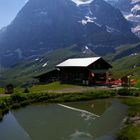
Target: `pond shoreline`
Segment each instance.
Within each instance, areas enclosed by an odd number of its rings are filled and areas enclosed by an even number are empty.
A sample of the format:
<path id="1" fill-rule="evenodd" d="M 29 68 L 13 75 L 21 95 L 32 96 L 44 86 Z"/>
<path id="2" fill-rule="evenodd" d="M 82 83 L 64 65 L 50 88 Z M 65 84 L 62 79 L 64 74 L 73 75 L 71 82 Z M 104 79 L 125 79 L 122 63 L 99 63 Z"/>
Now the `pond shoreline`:
<path id="1" fill-rule="evenodd" d="M 125 140 L 123 139 L 132 140 L 139 140 L 140 136 L 140 97 L 127 97 L 129 98 L 122 99 L 122 103 L 127 105 L 129 106 L 128 113 L 128 114 L 123 124 L 123 126 L 120 130 L 118 134 L 118 140 Z"/>
<path id="2" fill-rule="evenodd" d="M 115 93 L 116 94 L 114 90 L 98 90 L 96 91 L 86 91 L 78 93 L 79 92 L 75 93 L 15 93 L 9 96 L 1 96 L 0 99 L 0 118 L 2 119 L 5 114 L 6 113 L 7 113 L 9 109 L 14 109 L 22 107 L 35 103 L 40 103 L 44 102 L 49 103 L 61 103 L 65 102 L 82 101 L 91 100 L 95 99 L 110 98 L 115 97 Z"/>
<path id="3" fill-rule="evenodd" d="M 15 109 L 26 106 L 31 104 L 38 103 L 60 103 L 78 101 L 82 101 L 98 99 L 111 98 L 121 98 L 122 102 L 122 103 L 126 104 L 130 107 L 128 111 L 128 116 L 122 128 L 118 134 L 118 139 L 120 140 L 124 140 L 124 138 L 128 140 L 137 140 L 135 137 L 137 137 L 135 134 L 139 130 L 140 126 L 140 125 L 136 123 L 135 117 L 139 118 L 140 116 L 140 110 L 137 110 L 135 108 L 140 107 L 140 98 L 138 97 L 116 96 L 116 91 L 114 90 L 96 90 L 94 91 L 85 91 L 81 93 L 39 93 L 16 93 L 9 96 L 1 96 L 0 99 L 0 119 L 2 120 L 5 114 L 11 109 Z M 132 131 L 134 134 L 132 138 L 132 135 L 128 133 L 130 133 L 130 130 L 132 130 L 135 129 L 135 133 Z M 139 102 L 134 105 L 132 102 L 137 102 L 135 101 Z M 134 114 L 134 110 L 136 110 L 135 113 Z"/>

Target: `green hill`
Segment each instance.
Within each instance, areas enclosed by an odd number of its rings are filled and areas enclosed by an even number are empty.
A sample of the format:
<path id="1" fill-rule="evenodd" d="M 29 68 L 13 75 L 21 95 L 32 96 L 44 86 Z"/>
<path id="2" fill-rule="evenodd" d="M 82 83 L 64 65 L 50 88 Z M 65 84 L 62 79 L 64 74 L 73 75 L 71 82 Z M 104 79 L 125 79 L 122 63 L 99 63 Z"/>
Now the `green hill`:
<path id="1" fill-rule="evenodd" d="M 128 74 L 132 74 L 134 79 L 137 79 L 137 81 L 140 77 L 140 43 L 137 44 L 131 45 L 129 45 L 121 46 L 117 48 L 116 49 L 114 53 L 110 54 L 107 55 L 106 58 L 108 60 L 112 63 L 113 67 L 113 69 L 111 70 L 115 78 L 119 78 Z"/>
<path id="2" fill-rule="evenodd" d="M 140 75 L 140 60 L 139 62 L 140 58 L 140 53 L 139 53 L 135 56 L 127 56 L 123 58 L 117 60 L 113 62 L 113 67 L 112 71 L 116 77 L 117 78 L 119 78 L 128 74 L 132 74 L 135 79 L 139 79 Z"/>
<path id="3" fill-rule="evenodd" d="M 0 77 L 0 85 L 4 85 L 8 83 L 12 83 L 16 85 L 21 85 L 30 84 L 36 81 L 33 77 L 51 70 L 59 63 L 65 60 L 66 59 L 76 57 L 85 57 L 96 56 L 96 54 L 86 47 L 82 48 L 76 45 L 72 46 L 67 48 L 62 48 L 58 49 L 55 51 L 47 53 L 44 55 L 37 58 L 31 59 L 23 62 L 12 67 L 11 69 L 2 71 Z M 107 55 L 103 57 L 113 65 L 113 67 L 111 70 L 115 79 L 117 79 L 128 74 L 133 74 L 133 78 L 139 80 L 140 78 L 140 43 L 138 44 L 130 45 L 126 45 L 118 47 L 114 52 Z"/>
<path id="4" fill-rule="evenodd" d="M 128 45 L 130 44 L 126 45 L 120 46 L 116 48 L 115 48 L 114 52 L 110 53 L 105 56 L 107 60 L 108 59 L 110 61 L 114 62 L 115 61 L 119 59 L 123 58 L 127 56 L 132 56 L 140 52 L 140 43 L 136 43 L 138 44 Z"/>
<path id="5" fill-rule="evenodd" d="M 8 83 L 13 83 L 16 85 L 23 85 L 23 83 L 25 84 L 29 84 L 33 82 L 34 82 L 35 78 L 34 80 L 33 77 L 51 70 L 52 69 L 56 67 L 54 66 L 61 62 L 65 60 L 66 59 L 76 57 L 81 57 L 96 56 L 91 50 L 86 48 L 82 48 L 76 45 L 73 45 L 73 46 L 66 48 L 61 48 L 56 50 L 52 52 L 47 53 L 44 55 L 37 58 L 25 61 L 12 67 L 11 69 L 1 72 L 0 81 L 0 85 L 4 85 Z"/>

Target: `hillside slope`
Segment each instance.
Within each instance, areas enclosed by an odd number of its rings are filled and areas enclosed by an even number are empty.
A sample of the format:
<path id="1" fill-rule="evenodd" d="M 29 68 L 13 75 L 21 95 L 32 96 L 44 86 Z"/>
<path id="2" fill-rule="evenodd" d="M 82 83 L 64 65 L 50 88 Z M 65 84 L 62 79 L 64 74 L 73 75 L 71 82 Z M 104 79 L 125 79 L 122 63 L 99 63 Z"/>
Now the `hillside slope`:
<path id="1" fill-rule="evenodd" d="M 40 55 L 39 57 L 25 61 L 14 66 L 8 70 L 3 72 L 4 73 L 0 73 L 0 85 L 4 85 L 8 83 L 13 83 L 16 85 L 21 85 L 30 84 L 34 81 L 33 77 L 54 69 L 57 64 L 65 60 L 65 59 L 79 57 L 90 57 L 97 56 L 95 53 L 90 50 L 87 46 L 83 47 L 82 48 L 76 45 L 73 45 L 73 46 L 65 48 L 61 48 L 51 52 L 47 53 L 44 55 Z M 134 78 L 138 80 L 140 76 L 140 43 L 132 45 L 126 45 L 118 47 L 115 49 L 114 53 L 111 53 L 103 57 L 114 66 L 111 70 L 112 74 L 113 74 L 114 78 L 120 78 L 128 74 L 132 74 Z"/>
<path id="2" fill-rule="evenodd" d="M 107 60 L 111 61 L 111 62 L 113 66 L 112 72 L 115 78 L 119 78 L 128 74 L 132 74 L 134 79 L 139 79 L 140 75 L 140 43 L 137 44 L 131 45 L 129 45 L 121 46 L 116 49 L 114 53 L 110 54 L 109 53 L 106 57 Z"/>
<path id="3" fill-rule="evenodd" d="M 57 64 L 69 58 L 78 57 L 85 57 L 96 56 L 96 54 L 91 51 L 87 46 L 83 47 L 82 48 L 76 45 L 71 46 L 66 48 L 61 48 L 54 50 L 56 51 L 49 52 L 34 59 L 31 59 L 18 64 L 17 64 L 11 68 L 0 73 L 0 85 L 4 85 L 9 83 L 13 83 L 16 85 L 30 84 L 31 83 L 34 81 L 33 77 L 51 70 L 54 69 Z"/>

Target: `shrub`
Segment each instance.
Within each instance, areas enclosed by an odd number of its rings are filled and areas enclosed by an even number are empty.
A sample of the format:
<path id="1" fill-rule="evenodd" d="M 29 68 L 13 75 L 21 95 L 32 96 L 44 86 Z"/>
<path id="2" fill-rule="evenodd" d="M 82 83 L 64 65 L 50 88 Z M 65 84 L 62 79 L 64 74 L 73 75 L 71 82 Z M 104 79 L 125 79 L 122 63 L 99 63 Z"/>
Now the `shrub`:
<path id="1" fill-rule="evenodd" d="M 14 102 L 21 102 L 25 100 L 27 100 L 27 96 L 23 94 L 21 94 L 15 93 L 17 94 L 12 94 L 11 96 L 11 100 Z"/>
<path id="2" fill-rule="evenodd" d="M 139 140 L 140 136 L 140 128 L 135 126 L 129 125 L 128 126 L 122 129 L 118 134 L 118 135 L 117 139 L 120 140 Z"/>
<path id="3" fill-rule="evenodd" d="M 2 100 L 0 100 L 0 109 L 4 109 L 6 106 L 6 102 L 5 102 Z"/>
<path id="4" fill-rule="evenodd" d="M 140 90 L 138 89 L 131 89 L 127 87 L 123 88 L 118 90 L 118 94 L 124 96 L 140 96 Z"/>
<path id="5" fill-rule="evenodd" d="M 30 104 L 31 102 L 29 100 L 21 102 L 21 106 L 24 107 Z"/>

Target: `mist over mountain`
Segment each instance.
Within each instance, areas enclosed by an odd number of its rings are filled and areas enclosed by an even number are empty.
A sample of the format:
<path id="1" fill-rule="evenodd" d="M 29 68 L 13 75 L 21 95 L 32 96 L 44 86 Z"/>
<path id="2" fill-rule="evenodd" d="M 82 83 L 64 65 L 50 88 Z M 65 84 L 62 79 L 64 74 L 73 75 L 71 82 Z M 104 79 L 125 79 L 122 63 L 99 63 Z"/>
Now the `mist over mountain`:
<path id="1" fill-rule="evenodd" d="M 8 26 L 0 31 L 0 61 L 1 65 L 6 66 L 10 66 L 22 60 L 26 60 L 32 58 L 37 58 L 41 54 L 53 51 L 59 48 L 64 48 L 76 44 L 80 47 L 86 46 L 98 55 L 103 55 L 112 50 L 117 46 L 121 44 L 134 43 L 139 41 L 137 37 L 131 32 L 130 24 L 123 16 L 119 9 L 115 8 L 106 2 L 102 0 L 91 0 L 79 2 L 78 0 L 29 0 L 26 4 L 17 15 L 13 22 Z"/>

